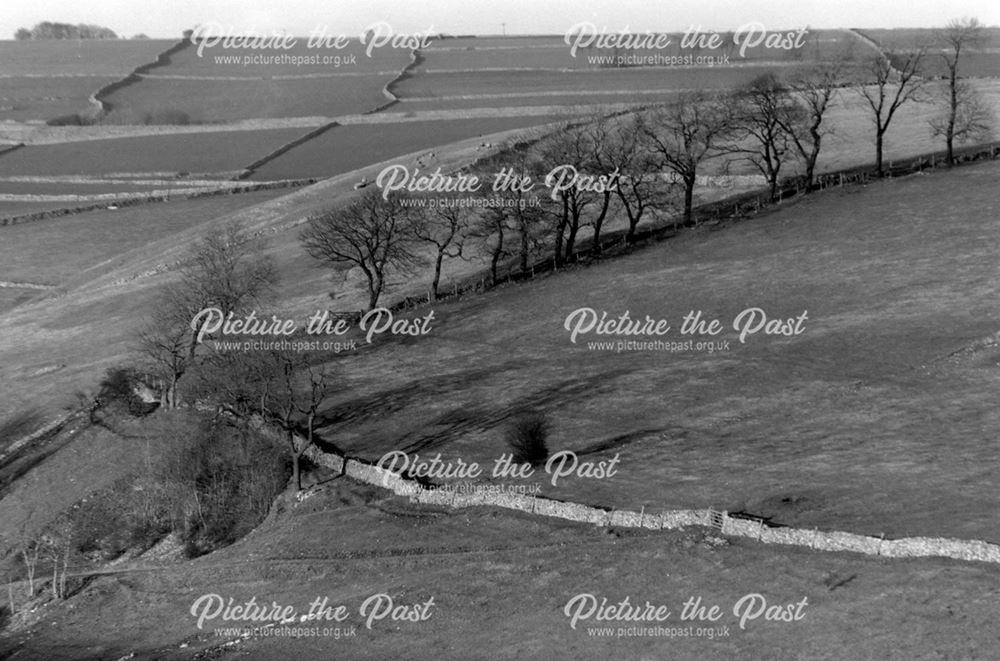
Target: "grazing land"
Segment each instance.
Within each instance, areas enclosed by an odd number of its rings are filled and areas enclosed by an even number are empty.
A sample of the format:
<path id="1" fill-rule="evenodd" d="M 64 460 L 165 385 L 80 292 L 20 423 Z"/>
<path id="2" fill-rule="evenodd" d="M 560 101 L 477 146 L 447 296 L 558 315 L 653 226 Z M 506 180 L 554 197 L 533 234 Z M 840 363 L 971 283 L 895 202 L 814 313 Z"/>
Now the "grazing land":
<path id="1" fill-rule="evenodd" d="M 347 124 L 330 129 L 319 136 L 265 164 L 254 172 L 252 179 L 267 180 L 313 177 L 329 177 L 352 171 L 369 164 L 469 138 L 522 128 L 526 129 L 545 124 L 563 121 L 569 118 L 564 115 L 550 116 L 521 116 L 366 124 Z"/>
<path id="2" fill-rule="evenodd" d="M 845 658 L 906 660 L 934 655 L 976 658 L 1000 644 L 990 619 L 1000 603 L 991 587 L 999 576 L 995 566 L 934 560 L 881 559 L 760 545 L 748 540 L 727 540 L 700 532 L 610 531 L 493 510 L 444 510 L 418 507 L 342 480 L 334 480 L 305 503 L 283 502 L 279 513 L 244 541 L 203 558 L 159 570 L 97 577 L 73 601 L 75 609 L 48 610 L 30 629 L 3 640 L 29 661 L 74 661 L 84 656 L 190 659 L 195 653 L 214 657 L 234 648 L 247 659 L 312 658 L 335 654 L 357 659 L 414 658 L 471 659 L 576 658 L 660 658 L 667 648 L 672 657 L 723 660 L 735 658 L 841 660 Z M 338 639 L 257 637 L 232 645 L 216 619 L 199 631 L 187 613 L 195 599 L 209 590 L 243 601 L 254 596 L 305 612 L 317 594 L 348 607 L 350 616 L 343 624 L 358 626 L 357 636 Z M 674 613 L 666 625 L 677 626 L 681 605 L 691 596 L 724 609 L 718 625 L 728 626 L 728 634 L 712 639 L 693 637 L 595 637 L 586 630 L 606 623 L 585 620 L 572 629 L 562 610 L 569 597 L 585 591 L 616 604 L 628 595 L 630 602 L 664 604 Z M 430 619 L 422 622 L 375 622 L 369 630 L 357 610 L 368 595 L 389 592 L 398 604 L 435 600 Z M 793 623 L 750 621 L 743 630 L 730 611 L 736 599 L 761 592 L 771 604 L 809 600 L 802 620 Z M 900 638 L 886 634 L 902 622 L 912 632 Z M 601 569 L 614 557 L 614 569 Z"/>
<path id="3" fill-rule="evenodd" d="M 641 227 L 675 227 L 669 240 L 607 251 L 529 280 L 394 312 L 398 320 L 434 316 L 426 336 L 378 337 L 328 357 L 337 386 L 317 410 L 319 441 L 371 462 L 391 450 L 484 466 L 485 476 L 444 481 L 520 488 L 561 500 L 642 512 L 711 507 L 773 525 L 891 537 L 921 536 L 1000 541 L 995 459 L 1000 341 L 996 257 L 1000 252 L 995 189 L 1000 160 L 795 196 L 750 215 L 677 230 L 674 217 L 646 218 Z M 200 407 L 160 408 L 143 418 L 104 418 L 95 385 L 108 368 L 137 363 L 137 338 L 196 241 L 233 221 L 264 240 L 280 276 L 270 311 L 303 322 L 314 310 L 362 310 L 368 301 L 360 268 L 322 268 L 304 252 L 299 234 L 310 216 L 373 192 L 366 186 L 389 161 L 444 172 L 463 170 L 517 136 L 540 134 L 601 104 L 649 104 L 691 89 L 732 90 L 768 70 L 781 71 L 871 45 L 850 31 L 819 31 L 802 57 L 753 53 L 736 67 L 606 68 L 569 53 L 560 37 L 445 39 L 434 42 L 389 89 L 400 101 L 373 113 L 412 54 L 390 48 L 369 59 L 355 42 L 344 52 L 358 62 L 320 65 L 245 61 L 252 51 L 197 53 L 190 46 L 108 97 L 115 126 L 63 127 L 67 142 L 37 143 L 0 156 L 0 217 L 51 206 L 46 194 L 86 197 L 227 183 L 270 154 L 249 176 L 256 181 L 327 177 L 311 186 L 103 209 L 0 227 L 0 572 L 24 578 L 28 541 L 58 528 L 59 516 L 92 506 L 120 488 L 138 492 L 156 457 L 178 456 Z M 1000 645 L 996 564 L 887 558 L 768 545 L 699 528 L 674 531 L 602 528 L 505 510 L 423 506 L 306 462 L 304 492 L 267 496 L 255 531 L 193 561 L 179 530 L 206 521 L 195 487 L 196 511 L 173 513 L 170 531 L 152 530 L 153 550 L 109 564 L 74 547 L 69 599 L 49 599 L 50 558 L 44 557 L 37 591 L 12 619 L 0 605 L 0 657 L 33 660 L 217 658 L 233 651 L 247 658 L 578 658 L 838 659 L 988 658 Z M 38 101 L 13 119 L 39 121 L 73 106 L 85 80 L 121 77 L 169 45 L 130 41 L 128 50 L 96 49 L 88 67 L 71 63 L 73 44 L 34 44 L 43 76 L 32 93 L 29 51 L 20 51 L 9 70 L 12 104 Z M 217 620 L 201 631 L 189 615 L 192 602 L 205 592 L 305 608 L 318 595 L 352 606 L 357 638 L 241 637 Z M 586 590 L 613 603 L 653 601 L 678 611 L 689 596 L 724 606 L 726 634 L 711 638 L 594 634 L 568 623 L 566 600 Z M 509 450 L 510 423 L 527 413 L 545 418 L 549 451 L 573 450 L 581 462 L 615 462 L 617 470 L 603 478 L 488 478 L 493 462 Z M 874 128 L 859 92 L 844 86 L 828 114 L 818 172 L 872 163 Z M 660 346 L 637 349 L 591 332 L 571 341 L 566 317 L 580 308 L 670 323 Z M 928 127 L 941 104 L 912 102 L 898 111 L 886 136 L 886 161 L 942 149 Z M 410 604 L 435 599 L 434 615 L 423 622 L 357 622 L 360 600 L 378 592 Z M 731 605 L 752 592 L 773 603 L 810 603 L 802 621 L 737 623 Z M 443 291 L 459 277 L 481 276 L 492 231 L 479 228 L 459 257 L 444 260 Z M 423 261 L 409 271 L 390 269 L 382 304 L 427 294 L 431 267 Z M 787 324 L 799 318 L 801 331 L 740 335 L 733 321 L 748 307 Z M 993 109 L 1000 107 L 1000 81 L 988 79 L 987 48 L 970 58 L 976 86 Z M 715 158 L 702 163 L 700 175 L 753 174 L 750 163 Z M 17 439 L 70 410 L 81 411 L 63 427 L 13 451 Z M 721 332 L 681 335 L 682 319 L 720 320 Z M 711 182 L 695 190 L 696 204 L 740 191 Z M 79 88 L 47 91 L 61 70 L 80 75 Z M 157 133 L 153 116 L 206 124 Z M 614 204 L 603 231 L 624 229 L 624 213 Z M 925 36 L 867 31 L 885 42 Z M 236 427 L 218 408 L 213 429 Z M 152 134 L 111 138 L 123 126 Z M 576 239 L 583 247 L 593 231 L 584 225 Z M 311 134 L 336 116 L 342 123 Z"/>
<path id="4" fill-rule="evenodd" d="M 296 44 L 290 48 L 281 50 L 281 54 L 289 56 L 278 60 L 261 57 L 272 53 L 246 47 L 224 47 L 220 44 L 207 43 L 200 53 L 197 46 L 188 47 L 171 56 L 171 61 L 167 67 L 158 67 L 150 71 L 150 76 L 241 77 L 263 79 L 278 77 L 310 76 L 318 80 L 324 77 L 368 76 L 374 79 L 390 74 L 395 75 L 412 61 L 409 49 L 387 47 L 374 49 L 369 57 L 366 45 L 353 38 L 344 48 L 327 47 L 319 45 L 310 48 L 307 39 L 297 39 Z"/>
<path id="5" fill-rule="evenodd" d="M 996 163 L 822 194 L 720 231 L 700 231 L 624 258 L 456 303 L 434 305 L 437 331 L 418 343 L 408 341 L 346 360 L 354 389 L 326 413 L 333 422 L 324 434 L 353 453 L 373 459 L 392 449 L 489 464 L 504 451 L 503 421 L 524 409 L 543 409 L 553 419 L 552 449 L 572 449 L 594 461 L 622 455 L 619 477 L 605 481 L 570 480 L 554 489 L 541 475 L 544 493 L 567 499 L 646 511 L 705 506 L 747 511 L 800 527 L 841 528 L 873 534 L 999 539 L 1000 531 L 991 513 L 1000 505 L 988 465 L 997 417 L 995 373 L 1000 357 L 995 343 L 970 351 L 977 342 L 1000 332 L 1000 316 L 990 302 L 997 272 L 989 256 L 1000 248 L 993 236 L 995 196 L 986 183 L 1000 171 Z M 674 329 L 691 309 L 725 321 L 729 349 L 721 352 L 588 350 L 589 335 L 572 344 L 562 322 L 578 307 L 672 320 Z M 791 318 L 808 311 L 807 330 L 796 338 L 751 337 L 742 345 L 728 325 L 744 307 L 761 307 L 772 317 Z"/>
<path id="6" fill-rule="evenodd" d="M 85 282 L 129 260 L 133 253 L 152 243 L 198 226 L 207 220 L 287 194 L 287 190 L 278 189 L 194 199 L 124 207 L 116 210 L 100 210 L 12 225 L 0 229 L 0 281 L 44 283 L 66 286 L 76 282 Z"/>
<path id="7" fill-rule="evenodd" d="M 922 48 L 926 49 L 923 65 L 925 75 L 940 77 L 947 75 L 947 69 L 941 56 L 944 52 L 937 36 L 937 31 L 929 29 L 865 29 L 858 32 L 873 40 L 888 51 L 903 54 Z M 986 78 L 1000 78 L 1000 28 L 993 27 L 983 29 L 979 43 L 965 45 L 959 70 L 963 77 Z"/>
<path id="8" fill-rule="evenodd" d="M 619 97 L 641 99 L 645 96 L 644 90 L 652 90 L 656 93 L 704 88 L 711 89 L 727 89 L 749 81 L 767 68 L 744 67 L 705 70 L 700 68 L 644 68 L 601 70 L 583 70 L 567 72 L 545 71 L 465 71 L 457 73 L 427 73 L 406 78 L 392 89 L 401 99 L 446 98 L 464 98 L 495 94 L 504 95 L 505 91 L 513 97 L 579 94 L 583 97 L 590 95 L 613 95 Z"/>
<path id="9" fill-rule="evenodd" d="M 116 78 L 84 75 L 78 76 L 44 77 L 9 76 L 0 77 L 0 121 L 24 121 L 54 118 L 78 112 L 88 107 L 88 97 L 98 89 L 116 80 Z"/>
<path id="10" fill-rule="evenodd" d="M 169 48 L 171 42 L 160 40 L 49 40 L 45 41 L 0 41 L 0 121 L 48 120 L 90 109 L 88 98 L 104 86 L 124 77 L 136 67 L 153 61 L 159 53 Z"/>
<path id="11" fill-rule="evenodd" d="M 310 117 L 334 117 L 371 111 L 391 101 L 382 93 L 382 88 L 395 74 L 381 76 L 373 75 L 315 79 L 311 78 L 279 79 L 269 78 L 212 80 L 192 78 L 147 78 L 109 94 L 103 99 L 113 107 L 106 120 L 110 123 L 158 123 L 147 119 L 159 113 L 182 113 L 188 123 L 215 123 L 257 118 Z"/>
<path id="12" fill-rule="evenodd" d="M 303 135 L 306 131 L 295 128 L 267 131 L 196 133 L 121 138 L 29 146 L 0 156 L 0 176 L 86 175 L 179 173 L 231 175 L 263 156 Z"/>

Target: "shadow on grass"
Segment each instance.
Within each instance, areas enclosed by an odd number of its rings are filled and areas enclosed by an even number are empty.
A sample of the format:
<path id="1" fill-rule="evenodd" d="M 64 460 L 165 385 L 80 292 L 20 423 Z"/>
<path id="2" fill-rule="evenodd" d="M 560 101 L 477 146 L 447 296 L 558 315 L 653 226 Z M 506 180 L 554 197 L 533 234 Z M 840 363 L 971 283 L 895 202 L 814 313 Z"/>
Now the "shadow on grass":
<path id="1" fill-rule="evenodd" d="M 13 415 L 0 423 L 0 453 L 4 452 L 15 441 L 28 435 L 42 426 L 44 422 L 41 410 L 37 409 L 29 409 Z"/>
<path id="2" fill-rule="evenodd" d="M 473 406 L 463 404 L 453 407 L 427 422 L 415 423 L 415 427 L 393 440 L 392 446 L 408 453 L 424 452 L 439 448 L 466 435 L 497 428 L 511 418 L 528 411 L 547 410 L 604 392 L 613 392 L 615 378 L 630 373 L 627 368 L 614 371 L 605 371 L 582 378 L 565 379 L 553 384 L 525 392 L 509 404 L 492 406 L 484 403 Z M 379 420 L 417 408 L 430 400 L 445 401 L 461 397 L 468 389 L 485 381 L 495 379 L 504 372 L 518 372 L 524 368 L 522 364 L 511 364 L 501 371 L 496 368 L 470 370 L 411 381 L 402 386 L 352 400 L 324 410 L 318 428 L 326 427 L 324 436 L 334 436 L 336 427 L 349 423 L 361 423 Z M 647 429 L 636 436 L 648 434 Z"/>

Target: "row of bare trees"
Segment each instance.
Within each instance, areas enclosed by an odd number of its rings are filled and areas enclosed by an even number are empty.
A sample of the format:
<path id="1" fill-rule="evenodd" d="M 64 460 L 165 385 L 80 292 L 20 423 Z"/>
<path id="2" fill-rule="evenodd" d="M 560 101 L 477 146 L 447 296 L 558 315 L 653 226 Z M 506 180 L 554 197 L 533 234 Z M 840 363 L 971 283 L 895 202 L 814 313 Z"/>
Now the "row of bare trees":
<path id="1" fill-rule="evenodd" d="M 962 75 L 961 64 L 970 49 L 982 43 L 984 30 L 976 19 L 955 20 L 937 34 L 934 47 L 920 46 L 905 52 L 876 51 L 857 59 L 850 53 L 801 69 L 783 78 L 768 72 L 733 92 L 699 91 L 682 95 L 676 102 L 627 113 L 599 117 L 501 149 L 499 153 L 474 165 L 472 173 L 489 182 L 501 168 L 509 180 L 543 182 L 555 166 L 610 176 L 614 185 L 602 188 L 571 187 L 550 191 L 513 186 L 495 190 L 485 187 L 480 194 L 492 203 L 479 206 L 426 205 L 402 195 L 370 190 L 350 205 L 322 212 L 312 218 L 300 237 L 307 253 L 339 274 L 356 268 L 367 284 L 369 309 L 375 307 L 385 291 L 388 277 L 411 278 L 418 267 L 430 265 L 429 297 L 438 297 L 444 261 L 451 259 L 482 259 L 495 282 L 501 265 L 512 260 L 524 271 L 541 255 L 559 267 L 574 259 L 582 230 L 588 228 L 593 252 L 600 252 L 602 232 L 610 218 L 622 219 L 627 240 L 632 241 L 641 222 L 671 217 L 678 223 L 691 224 L 698 179 L 707 172 L 749 171 L 763 178 L 773 199 L 777 197 L 783 179 L 798 175 L 803 190 L 813 190 L 821 152 L 831 131 L 830 110 L 845 103 L 844 89 L 853 88 L 874 130 L 875 169 L 880 177 L 884 174 L 885 137 L 902 106 L 944 99 L 943 109 L 929 121 L 932 134 L 945 140 L 948 164 L 954 161 L 954 144 L 989 137 L 993 112 Z M 935 57 L 941 58 L 947 75 L 936 85 L 924 68 Z M 707 167 L 715 158 L 723 162 L 719 167 Z"/>
<path id="2" fill-rule="evenodd" d="M 830 130 L 829 111 L 844 102 L 843 88 L 854 87 L 875 130 L 876 169 L 882 173 L 884 136 L 903 105 L 926 101 L 934 88 L 922 65 L 934 54 L 944 62 L 944 111 L 930 121 L 933 134 L 945 139 L 950 163 L 955 143 L 982 137 L 990 128 L 990 111 L 961 73 L 965 56 L 982 41 L 982 26 L 974 18 L 954 22 L 941 32 L 935 53 L 924 46 L 904 53 L 876 53 L 860 60 L 844 58 L 799 69 L 785 78 L 768 72 L 733 92 L 692 92 L 669 104 L 593 118 L 509 145 L 465 171 L 489 183 L 501 168 L 509 181 L 525 183 L 499 188 L 484 186 L 475 205 L 461 195 L 441 195 L 434 206 L 421 199 L 369 189 L 348 205 L 324 211 L 311 218 L 300 236 L 305 252 L 343 277 L 350 271 L 364 278 L 369 308 L 377 307 L 393 277 L 412 279 L 420 266 L 429 273 L 429 297 L 438 297 L 445 261 L 482 259 L 495 283 L 503 266 L 512 263 L 527 271 L 539 257 L 560 267 L 576 258 L 582 233 L 588 233 L 594 255 L 601 251 L 601 238 L 610 219 L 622 221 L 626 241 L 633 240 L 641 224 L 668 218 L 675 223 L 692 223 L 696 188 L 705 173 L 727 173 L 734 167 L 761 175 L 776 198 L 783 179 L 795 173 L 807 191 L 813 187 L 820 156 Z M 227 316 L 267 303 L 277 284 L 276 269 L 259 242 L 232 224 L 211 233 L 195 245 L 183 263 L 178 281 L 165 289 L 139 342 L 153 370 L 165 383 L 162 405 L 178 407 L 182 381 L 191 398 L 207 393 L 243 415 L 258 414 L 286 429 L 295 464 L 312 440 L 321 402 L 330 392 L 332 380 L 326 370 L 297 355 L 278 352 L 220 353 L 198 339 L 205 327 L 191 324 L 199 310 L 214 306 Z M 605 178 L 604 185 L 551 187 L 554 169 Z M 296 442 L 297 430 L 304 432 L 305 443 Z M 715 158 L 723 164 L 708 167 Z"/>

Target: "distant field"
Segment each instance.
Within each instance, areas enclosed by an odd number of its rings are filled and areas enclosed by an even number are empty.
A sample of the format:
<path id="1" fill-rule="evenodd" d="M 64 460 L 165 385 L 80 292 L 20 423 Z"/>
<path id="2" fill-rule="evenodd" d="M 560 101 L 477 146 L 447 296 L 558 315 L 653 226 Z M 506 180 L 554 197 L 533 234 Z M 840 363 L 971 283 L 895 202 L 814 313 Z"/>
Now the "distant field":
<path id="1" fill-rule="evenodd" d="M 554 107 L 562 109 L 573 109 L 587 114 L 593 107 L 621 104 L 649 104 L 673 101 L 682 91 L 678 90 L 661 90 L 619 90 L 599 92 L 593 90 L 574 93 L 535 95 L 522 95 L 516 92 L 504 92 L 466 97 L 441 97 L 401 98 L 399 102 L 381 111 L 386 114 L 399 113 L 415 113 L 429 111 L 451 111 L 499 109 L 518 115 L 521 108 Z"/>
<path id="2" fill-rule="evenodd" d="M 112 192 L 137 192 L 166 187 L 160 184 L 126 184 L 111 182 L 106 183 L 96 179 L 93 184 L 55 182 L 51 183 L 37 182 L 0 181 L 0 194 L 37 195 L 67 194 L 72 195 L 88 195 Z M 2 211 L 4 201 L 0 198 L 0 211 Z"/>
<path id="3" fill-rule="evenodd" d="M 167 49 L 172 42 L 161 40 L 64 40 L 60 41 L 0 41 L 0 120 L 45 120 L 86 110 L 88 97 L 102 87 L 123 77 L 138 66 L 155 60 L 157 54 Z"/>
<path id="4" fill-rule="evenodd" d="M 413 70 L 418 73 L 439 70 L 486 70 L 500 68 L 588 69 L 613 66 L 595 59 L 604 56 L 634 55 L 641 57 L 656 55 L 667 57 L 689 55 L 694 56 L 729 55 L 732 64 L 760 61 L 785 61 L 792 62 L 826 59 L 858 45 L 856 37 L 843 30 L 808 31 L 803 48 L 787 51 L 750 46 L 741 57 L 731 34 L 724 35 L 722 45 L 715 49 L 681 46 L 683 33 L 669 34 L 670 43 L 661 49 L 607 49 L 581 45 L 574 57 L 570 50 L 573 39 L 567 45 L 564 36 L 459 38 L 435 41 L 427 48 L 421 50 L 423 62 Z"/>
<path id="5" fill-rule="evenodd" d="M 872 29 L 866 28 L 857 31 L 874 40 L 884 47 L 892 49 L 911 49 L 917 47 L 935 45 L 938 30 L 926 28 Z M 983 28 L 982 34 L 983 42 L 974 47 L 974 50 L 991 50 L 1000 48 L 1000 28 L 995 27 Z"/>
<path id="6" fill-rule="evenodd" d="M 21 41 L 5 40 L 0 42 L 0 75 L 28 75 L 51 76 L 82 75 L 113 77 L 121 77 L 143 64 L 154 61 L 158 54 L 168 49 L 176 41 L 168 40 L 65 40 Z"/>
<path id="7" fill-rule="evenodd" d="M 369 58 L 356 40 L 343 50 L 307 48 L 305 40 L 301 38 L 297 47 L 290 50 L 273 50 L 229 49 L 218 46 L 204 48 L 200 57 L 196 46 L 191 46 L 173 55 L 169 65 L 152 69 L 138 82 L 101 98 L 113 108 L 105 121 L 112 123 L 146 123 L 148 116 L 167 111 L 185 114 L 191 122 L 220 122 L 259 118 L 338 116 L 368 112 L 391 101 L 381 91 L 410 61 L 410 51 L 401 49 L 379 49 Z M 261 59 L 281 57 L 289 61 L 277 62 Z"/>
<path id="8" fill-rule="evenodd" d="M 415 75 L 407 78 L 393 88 L 393 92 L 402 99 L 427 98 L 467 98 L 481 96 L 507 96 L 511 97 L 577 94 L 585 96 L 590 92 L 622 97 L 645 96 L 631 91 L 712 89 L 728 88 L 748 81 L 768 70 L 768 67 L 747 66 L 738 68 L 663 68 L 582 70 L 573 72 L 535 71 L 477 71 Z"/>
<path id="9" fill-rule="evenodd" d="M 113 263 L 126 258 L 128 252 L 217 216 L 287 194 L 289 190 L 279 189 L 190 200 L 183 200 L 126 207 L 113 211 L 101 210 L 14 225 L 0 228 L 0 281 L 31 282 L 58 284 L 76 277 L 94 277 L 96 268 L 111 268 Z"/>
<path id="10" fill-rule="evenodd" d="M 13 76 L 0 78 L 0 120 L 24 121 L 52 118 L 82 111 L 88 108 L 88 97 L 103 86 L 115 81 L 116 77 L 82 76 L 38 77 Z"/>
<path id="11" fill-rule="evenodd" d="M 940 55 L 942 46 L 937 39 L 937 31 L 930 29 L 863 29 L 861 33 L 879 43 L 884 49 L 905 52 L 924 47 L 928 49 L 924 61 L 923 70 L 926 75 L 943 76 L 948 72 Z M 960 66 L 960 74 L 967 77 L 1000 77 L 1000 28 L 985 28 L 982 33 L 983 41 L 975 45 L 967 45 L 962 55 Z"/>
<path id="12" fill-rule="evenodd" d="M 382 92 L 382 87 L 391 80 L 394 74 L 294 79 L 263 79 L 210 80 L 171 78 L 148 78 L 119 90 L 103 98 L 113 107 L 106 120 L 110 123 L 145 123 L 146 114 L 168 111 L 183 112 L 194 122 L 213 123 L 258 118 L 303 117 L 321 116 L 328 117 L 363 113 L 389 102 Z"/>
<path id="13" fill-rule="evenodd" d="M 60 201 L 0 201 L 0 217 L 8 217 L 21 215 L 74 206 Z"/>
<path id="14" fill-rule="evenodd" d="M 243 131 L 149 136 L 30 146 L 0 156 L 0 176 L 33 175 L 108 174 L 112 173 L 173 172 L 209 173 L 239 170 L 272 151 L 306 133 L 304 129 L 278 129 L 265 131 Z"/>
<path id="15" fill-rule="evenodd" d="M 319 47 L 309 48 L 306 37 L 298 37 L 296 45 L 290 49 L 264 51 L 245 48 L 223 48 L 221 44 L 204 48 L 200 57 L 197 46 L 188 47 L 171 56 L 170 66 L 155 69 L 149 72 L 158 75 L 210 76 L 242 76 L 262 78 L 286 75 L 350 75 L 392 72 L 397 73 L 410 62 L 410 50 L 385 47 L 374 49 L 371 58 L 366 53 L 366 48 L 357 40 L 353 40 L 343 49 Z M 284 61 L 263 60 L 262 56 L 284 55 Z"/>
<path id="16" fill-rule="evenodd" d="M 513 129 L 526 128 L 551 122 L 567 120 L 566 116 L 517 116 L 509 117 L 404 122 L 397 123 L 344 125 L 332 129 L 267 163 L 255 172 L 253 179 L 264 180 L 320 176 L 329 177 L 398 156 L 464 139 Z"/>

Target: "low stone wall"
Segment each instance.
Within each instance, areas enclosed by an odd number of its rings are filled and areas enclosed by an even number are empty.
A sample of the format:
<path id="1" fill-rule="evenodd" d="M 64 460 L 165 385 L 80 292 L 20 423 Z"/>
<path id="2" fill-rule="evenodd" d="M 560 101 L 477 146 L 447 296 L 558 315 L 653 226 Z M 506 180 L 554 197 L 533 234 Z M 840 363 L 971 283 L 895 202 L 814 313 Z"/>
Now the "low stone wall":
<path id="1" fill-rule="evenodd" d="M 622 528 L 640 528 L 656 530 L 676 530 L 694 526 L 717 529 L 724 535 L 750 538 L 762 543 L 801 546 L 824 551 L 844 551 L 889 557 L 944 557 L 964 560 L 1000 563 L 1000 546 L 977 540 L 960 540 L 937 538 L 907 538 L 891 540 L 837 531 L 804 530 L 787 527 L 770 527 L 761 521 L 730 517 L 727 512 L 710 508 L 703 510 L 671 510 L 650 514 L 644 511 L 613 510 L 533 496 L 485 491 L 462 493 L 442 488 L 428 488 L 383 469 L 355 459 L 343 458 L 312 447 L 304 453 L 312 462 L 340 471 L 347 476 L 364 483 L 384 488 L 421 504 L 457 508 L 489 506 L 595 525 Z"/>

